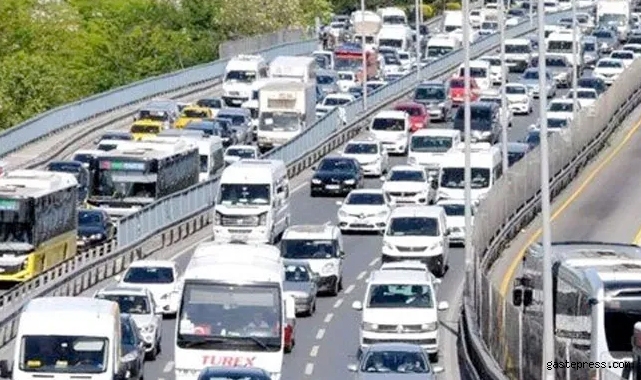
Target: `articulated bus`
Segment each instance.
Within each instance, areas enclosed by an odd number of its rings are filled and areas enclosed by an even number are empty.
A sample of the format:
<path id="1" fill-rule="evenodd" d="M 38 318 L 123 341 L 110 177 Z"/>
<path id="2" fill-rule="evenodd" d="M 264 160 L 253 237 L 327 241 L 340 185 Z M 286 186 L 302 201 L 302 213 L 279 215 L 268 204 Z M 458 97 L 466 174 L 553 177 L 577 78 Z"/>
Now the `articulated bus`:
<path id="1" fill-rule="evenodd" d="M 641 321 L 641 247 L 630 244 L 591 242 L 561 242 L 552 244 L 553 302 L 556 362 L 599 363 L 600 368 L 585 366 L 568 371 L 564 368 L 557 369 L 555 378 L 570 380 L 599 379 L 630 379 L 633 356 L 633 328 L 636 322 Z M 525 353 L 523 366 L 525 373 L 541 373 L 542 364 L 543 308 L 543 249 L 539 243 L 529 248 L 524 258 L 522 277 L 515 279 L 513 301 L 516 306 L 523 306 L 523 349 Z"/>
<path id="2" fill-rule="evenodd" d="M 159 199 L 187 188 L 199 182 L 200 159 L 197 145 L 183 141 L 178 141 L 174 143 L 141 141 L 125 141 L 115 150 L 110 151 L 98 158 L 98 182 L 89 201 L 91 205 L 104 209 L 112 218 L 116 219 L 134 212 L 138 209 L 154 202 Z"/>
<path id="3" fill-rule="evenodd" d="M 35 170 L 17 170 L 8 172 L 0 179 L 0 282 L 24 282 L 76 255 L 78 183 L 73 174 Z"/>

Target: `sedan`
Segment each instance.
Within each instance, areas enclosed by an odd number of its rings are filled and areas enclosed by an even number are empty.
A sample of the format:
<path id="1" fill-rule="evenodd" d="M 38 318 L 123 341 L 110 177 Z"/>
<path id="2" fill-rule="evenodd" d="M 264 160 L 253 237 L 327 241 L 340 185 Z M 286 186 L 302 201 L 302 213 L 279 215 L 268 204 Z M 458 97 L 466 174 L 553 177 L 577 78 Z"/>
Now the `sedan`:
<path id="1" fill-rule="evenodd" d="M 410 120 L 410 132 L 414 132 L 420 129 L 427 128 L 429 127 L 429 120 L 430 118 L 425 106 L 423 104 L 414 102 L 402 102 L 394 105 L 394 110 L 403 111 L 409 114 Z"/>
<path id="2" fill-rule="evenodd" d="M 630 66 L 634 61 L 636 57 L 634 52 L 633 52 L 629 50 L 615 50 L 610 54 L 609 58 L 617 59 L 621 60 L 626 68 Z"/>
<path id="3" fill-rule="evenodd" d="M 314 274 L 309 265 L 306 261 L 284 260 L 285 272 L 284 291 L 286 295 L 291 295 L 295 301 L 295 310 L 297 315 L 312 316 L 316 309 L 316 302 L 318 290 L 318 276 Z"/>
<path id="4" fill-rule="evenodd" d="M 368 380 L 383 379 L 388 380 L 399 379 L 436 380 L 436 374 L 443 372 L 443 368 L 438 366 L 432 367 L 424 351 L 419 345 L 404 343 L 377 343 L 368 347 L 366 351 L 362 353 L 359 364 L 352 364 L 347 367 L 349 371 L 356 373 L 356 378 L 360 380 Z"/>
<path id="5" fill-rule="evenodd" d="M 540 91 L 539 86 L 539 77 L 538 68 L 528 68 L 524 73 L 521 78 L 519 82 L 527 86 L 531 94 L 534 98 L 538 98 L 540 93 L 543 92 L 548 98 L 552 98 L 556 95 L 557 87 L 555 82 L 549 70 L 546 74 L 547 78 L 546 85 L 546 89 Z"/>
<path id="6" fill-rule="evenodd" d="M 589 88 L 579 88 L 576 90 L 577 102 L 580 104 L 581 108 L 591 107 L 596 101 L 598 97 L 596 90 Z M 572 89 L 567 94 L 565 98 L 573 101 L 574 92 Z"/>
<path id="7" fill-rule="evenodd" d="M 81 247 L 87 247 L 102 243 L 107 241 L 114 237 L 116 228 L 110 217 L 104 210 L 98 209 L 90 209 L 86 210 L 80 210 L 78 213 L 78 240 L 77 245 Z"/>
<path id="8" fill-rule="evenodd" d="M 326 157 L 321 160 L 318 166 L 312 168 L 315 172 L 311 180 L 310 193 L 310 197 L 315 197 L 321 194 L 345 195 L 354 189 L 363 187 L 363 173 L 357 160 L 346 157 Z"/>
<path id="9" fill-rule="evenodd" d="M 607 84 L 605 85 L 610 85 L 616 81 L 620 75 L 624 72 L 625 68 L 624 62 L 618 59 L 608 58 L 603 58 L 598 61 L 594 69 L 592 75 L 595 77 L 600 78 Z"/>
<path id="10" fill-rule="evenodd" d="M 204 99 L 199 99 L 196 103 L 197 106 L 210 109 L 212 113 L 213 118 L 214 117 L 218 114 L 219 110 L 225 107 L 225 104 L 222 98 L 202 98 Z"/>
<path id="11" fill-rule="evenodd" d="M 514 114 L 531 114 L 533 110 L 532 104 L 532 100 L 529 92 L 527 86 L 519 83 L 510 83 L 505 86 L 506 97 L 508 101 L 508 107 L 512 112 Z"/>
<path id="12" fill-rule="evenodd" d="M 391 211 L 391 207 L 388 203 L 384 193 L 381 189 L 360 189 L 351 191 L 344 201 L 336 201 L 340 207 L 338 211 L 338 225 L 341 230 L 345 232 L 360 231 L 364 232 L 381 231 L 385 231 L 386 223 Z"/>
<path id="13" fill-rule="evenodd" d="M 386 150 L 380 141 L 373 139 L 363 139 L 361 140 L 352 140 L 347 143 L 342 153 L 342 156 L 352 158 L 358 161 L 365 176 L 374 176 L 379 177 L 387 172 L 389 163 L 389 156 Z"/>
<path id="14" fill-rule="evenodd" d="M 578 88 L 590 88 L 595 90 L 599 96 L 607 90 L 607 86 L 603 80 L 604 79 L 593 77 L 583 77 L 578 79 L 577 84 Z"/>
<path id="15" fill-rule="evenodd" d="M 225 150 L 224 157 L 225 164 L 229 165 L 234 163 L 242 159 L 258 159 L 260 155 L 259 150 L 257 146 L 249 145 L 232 145 Z"/>
<path id="16" fill-rule="evenodd" d="M 255 130 L 252 130 L 252 126 L 251 111 L 244 108 L 227 108 L 219 111 L 217 117 L 223 119 L 230 119 L 232 124 L 231 126 L 235 133 L 239 143 L 251 143 L 254 139 Z"/>
<path id="17" fill-rule="evenodd" d="M 138 329 L 132 317 L 126 314 L 121 314 L 120 320 L 121 334 L 121 355 L 122 353 L 121 361 L 126 369 L 129 373 L 129 377 L 125 380 L 142 380 L 144 375 L 144 368 L 145 352 L 144 343 L 138 332 Z"/>

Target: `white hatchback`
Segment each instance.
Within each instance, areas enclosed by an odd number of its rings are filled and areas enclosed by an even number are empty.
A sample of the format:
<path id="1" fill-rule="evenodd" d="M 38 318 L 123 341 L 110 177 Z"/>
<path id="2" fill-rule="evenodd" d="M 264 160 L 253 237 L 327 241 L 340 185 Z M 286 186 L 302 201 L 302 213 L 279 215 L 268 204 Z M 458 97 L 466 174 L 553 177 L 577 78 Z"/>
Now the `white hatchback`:
<path id="1" fill-rule="evenodd" d="M 341 156 L 353 158 L 359 162 L 364 175 L 369 176 L 374 176 L 378 177 L 387 172 L 389 161 L 389 157 L 387 152 L 380 141 L 373 139 L 361 139 L 349 141 L 346 145 Z"/>
<path id="2" fill-rule="evenodd" d="M 398 206 L 403 205 L 426 205 L 434 202 L 436 193 L 434 187 L 424 168 L 420 166 L 398 165 L 392 168 L 386 177 L 380 177 L 383 182 L 382 189 L 391 203 Z"/>
<path id="3" fill-rule="evenodd" d="M 115 277 L 120 286 L 130 286 L 141 287 L 147 289 L 153 294 L 154 300 L 159 307 L 161 313 L 167 315 L 174 315 L 177 313 L 182 285 L 175 262 L 168 260 L 139 260 L 132 263 L 122 276 L 119 275 Z"/>

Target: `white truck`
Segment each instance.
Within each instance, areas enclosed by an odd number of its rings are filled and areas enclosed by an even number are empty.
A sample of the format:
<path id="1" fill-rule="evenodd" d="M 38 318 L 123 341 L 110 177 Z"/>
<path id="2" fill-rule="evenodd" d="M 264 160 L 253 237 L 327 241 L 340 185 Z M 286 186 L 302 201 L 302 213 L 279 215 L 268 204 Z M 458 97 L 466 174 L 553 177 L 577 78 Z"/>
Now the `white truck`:
<path id="1" fill-rule="evenodd" d="M 596 24 L 616 27 L 620 41 L 626 41 L 630 29 L 630 17 L 631 19 L 630 2 L 627 0 L 599 0 L 597 3 Z"/>
<path id="2" fill-rule="evenodd" d="M 310 82 L 304 83 L 299 82 L 275 81 L 262 87 L 259 93 L 259 118 L 257 132 L 258 147 L 262 150 L 268 150 L 283 145 L 299 134 L 314 123 L 315 119 L 316 94 L 315 84 Z"/>
<path id="3" fill-rule="evenodd" d="M 241 104 L 241 108 L 247 109 L 251 112 L 252 126 L 253 128 L 257 128 L 258 124 L 259 104 L 259 93 L 262 88 L 268 83 L 274 80 L 269 78 L 262 78 L 264 79 L 259 79 L 253 82 L 251 86 L 251 94 L 250 99 Z"/>
<path id="4" fill-rule="evenodd" d="M 375 12 L 367 11 L 354 11 L 351 16 L 351 23 L 354 29 L 354 42 L 361 43 L 363 46 L 363 36 L 364 38 L 364 45 L 366 49 L 373 50 L 377 47 L 376 40 L 378 34 L 383 24 L 381 16 Z"/>
<path id="5" fill-rule="evenodd" d="M 317 65 L 314 57 L 290 56 L 278 56 L 269 64 L 269 74 L 271 79 L 281 79 L 294 80 L 304 82 L 315 82 L 316 78 Z"/>
<path id="6" fill-rule="evenodd" d="M 225 75 L 223 81 L 223 100 L 227 106 L 234 107 L 240 107 L 242 103 L 248 100 L 251 96 L 251 86 L 254 81 L 258 79 L 267 77 L 267 63 L 263 57 L 259 55 L 239 55 L 229 60 L 225 69 Z"/>

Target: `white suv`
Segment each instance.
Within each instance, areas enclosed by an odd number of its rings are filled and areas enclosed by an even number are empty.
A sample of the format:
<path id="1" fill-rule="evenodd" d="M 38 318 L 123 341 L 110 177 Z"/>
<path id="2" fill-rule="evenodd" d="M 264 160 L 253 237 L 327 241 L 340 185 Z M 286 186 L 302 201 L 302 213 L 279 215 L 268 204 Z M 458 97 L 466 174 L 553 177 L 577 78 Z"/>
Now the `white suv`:
<path id="1" fill-rule="evenodd" d="M 392 168 L 387 177 L 381 177 L 381 181 L 384 181 L 382 188 L 392 204 L 399 206 L 408 204 L 411 205 L 418 204 L 425 205 L 433 203 L 436 193 L 432 182 L 428 176 L 424 168 L 420 166 L 402 165 L 397 165 Z"/>
<path id="2" fill-rule="evenodd" d="M 383 237 L 382 258 L 382 263 L 408 260 L 424 262 L 432 272 L 438 276 L 443 276 L 447 269 L 449 254 L 449 239 L 450 231 L 447 226 L 445 210 L 439 206 L 408 206 L 394 209 L 391 214 Z"/>
<path id="3" fill-rule="evenodd" d="M 352 308 L 362 312 L 362 318 L 359 351 L 363 350 L 369 346 L 381 342 L 398 342 L 418 344 L 429 354 L 432 361 L 437 361 L 438 357 L 439 337 L 439 325 L 437 311 L 449 309 L 448 302 L 437 303 L 436 294 L 431 275 L 427 272 L 412 270 L 379 270 L 371 273 L 367 283 L 367 288 L 363 302 L 356 301 L 352 304 Z"/>
<path id="4" fill-rule="evenodd" d="M 335 297 L 342 288 L 343 263 L 345 254 L 341 230 L 335 225 L 326 224 L 324 225 L 299 225 L 291 226 L 284 232 L 281 243 L 281 256 L 291 262 L 299 261 L 308 264 L 313 272 L 319 276 L 318 285 L 318 293 L 326 292 Z"/>

